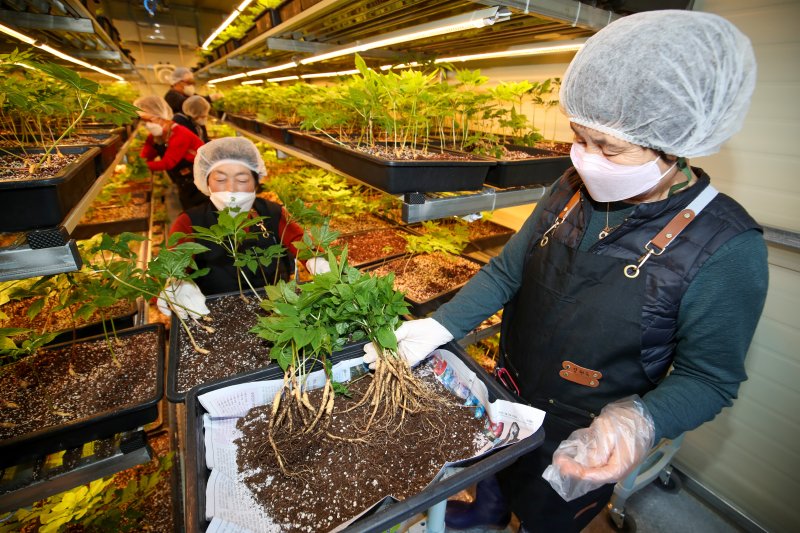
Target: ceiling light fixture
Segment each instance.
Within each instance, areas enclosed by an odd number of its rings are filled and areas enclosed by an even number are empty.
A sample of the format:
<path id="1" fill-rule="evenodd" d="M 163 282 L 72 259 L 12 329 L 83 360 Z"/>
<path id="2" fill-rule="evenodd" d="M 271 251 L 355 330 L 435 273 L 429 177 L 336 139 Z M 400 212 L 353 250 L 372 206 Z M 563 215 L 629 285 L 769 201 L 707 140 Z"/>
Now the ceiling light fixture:
<path id="1" fill-rule="evenodd" d="M 294 75 L 292 76 L 288 76 L 273 78 L 267 79 L 266 81 L 271 83 L 275 83 L 283 81 L 296 80 L 300 80 L 299 76 Z"/>
<path id="2" fill-rule="evenodd" d="M 504 51 L 483 53 L 459 56 L 448 57 L 436 59 L 434 63 L 451 63 L 509 57 L 536 55 L 556 53 L 572 51 L 578 51 L 585 43 L 587 39 L 583 38 L 568 41 L 564 41 L 558 44 L 542 44 L 530 46 L 526 45 L 510 48 Z"/>
<path id="3" fill-rule="evenodd" d="M 212 34 L 205 41 L 202 46 L 203 49 L 208 49 L 209 46 L 219 34 L 233 22 L 253 0 L 244 0 Z"/>
<path id="4" fill-rule="evenodd" d="M 265 83 L 263 79 L 256 79 L 258 80 L 253 80 L 245 81 L 241 82 L 241 85 L 252 85 Z"/>
<path id="5" fill-rule="evenodd" d="M 395 65 L 383 65 L 379 67 L 382 71 L 388 70 L 395 69 L 414 68 L 419 66 L 419 62 L 412 62 L 407 64 L 403 63 Z"/>
<path id="6" fill-rule="evenodd" d="M 207 82 L 210 84 L 219 83 L 245 77 L 255 76 L 297 67 L 298 65 L 294 62 L 289 62 L 289 63 L 261 69 L 254 70 L 233 75 L 214 79 Z"/>
<path id="7" fill-rule="evenodd" d="M 506 7 L 493 7 L 465 14 L 388 33 L 374 38 L 356 42 L 325 53 L 300 60 L 300 64 L 309 64 L 372 49 L 387 47 L 392 45 L 465 30 L 480 28 L 510 19 L 511 13 Z"/>
<path id="8" fill-rule="evenodd" d="M 227 82 L 225 81 L 230 81 L 241 78 L 245 77 L 248 75 L 245 73 L 240 73 L 229 76 L 220 78 L 219 78 L 212 80 L 209 81 L 208 84 L 212 85 L 216 83 Z"/>
<path id="9" fill-rule="evenodd" d="M 357 69 L 351 69 L 353 70 L 330 72 L 326 72 L 309 74 L 301 75 L 300 78 L 303 79 L 307 79 L 320 78 L 342 76 L 346 76 L 360 73 Z"/>
<path id="10" fill-rule="evenodd" d="M 122 77 L 64 53 L 48 45 L 39 43 L 38 41 L 0 23 L 0 32 L 4 33 L 17 39 L 25 43 L 36 47 L 64 60 L 77 64 L 120 81 L 125 81 Z"/>

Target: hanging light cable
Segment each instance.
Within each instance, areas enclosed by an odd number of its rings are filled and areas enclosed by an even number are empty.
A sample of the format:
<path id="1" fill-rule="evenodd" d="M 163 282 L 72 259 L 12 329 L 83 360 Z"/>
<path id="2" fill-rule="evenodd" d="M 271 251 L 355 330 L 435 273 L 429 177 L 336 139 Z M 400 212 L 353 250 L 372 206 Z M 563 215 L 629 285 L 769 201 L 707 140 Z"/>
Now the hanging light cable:
<path id="1" fill-rule="evenodd" d="M 46 44 L 40 43 L 34 39 L 0 23 L 0 32 L 4 33 L 17 39 L 25 43 L 40 49 L 62 59 L 79 65 L 115 79 L 119 81 L 124 81 L 124 78 L 115 74 L 64 53 Z"/>

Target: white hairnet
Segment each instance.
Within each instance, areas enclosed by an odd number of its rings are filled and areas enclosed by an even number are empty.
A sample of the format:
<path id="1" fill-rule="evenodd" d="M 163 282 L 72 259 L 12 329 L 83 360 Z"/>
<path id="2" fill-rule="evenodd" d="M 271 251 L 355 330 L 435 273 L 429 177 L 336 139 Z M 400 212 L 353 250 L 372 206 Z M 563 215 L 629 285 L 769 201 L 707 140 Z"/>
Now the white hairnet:
<path id="1" fill-rule="evenodd" d="M 143 113 L 167 120 L 171 120 L 173 116 L 173 111 L 162 96 L 148 95 L 137 98 L 133 103 L 135 107 L 139 107 L 141 113 Z"/>
<path id="2" fill-rule="evenodd" d="M 185 67 L 177 67 L 170 75 L 169 80 L 171 85 L 174 85 L 182 81 L 190 81 L 194 79 L 193 73 L 189 68 Z"/>
<path id="3" fill-rule="evenodd" d="M 204 97 L 197 95 L 188 97 L 183 103 L 182 108 L 183 113 L 190 117 L 195 118 L 207 114 L 210 109 L 210 105 Z"/>
<path id="4" fill-rule="evenodd" d="M 691 11 L 665 10 L 639 13 L 621 18 L 591 37 L 569 65 L 561 87 L 560 100 L 563 110 L 571 121 L 638 145 L 685 157 L 703 156 L 717 152 L 721 144 L 740 129 L 748 109 L 756 78 L 756 63 L 749 39 L 728 21 L 716 15 Z"/>
<path id="5" fill-rule="evenodd" d="M 267 175 L 266 168 L 260 153 L 254 143 L 245 137 L 227 137 L 213 140 L 198 148 L 193 167 L 195 186 L 205 195 L 210 195 L 208 187 L 208 176 L 217 166 L 227 163 L 238 163 L 257 173 L 260 179 Z"/>

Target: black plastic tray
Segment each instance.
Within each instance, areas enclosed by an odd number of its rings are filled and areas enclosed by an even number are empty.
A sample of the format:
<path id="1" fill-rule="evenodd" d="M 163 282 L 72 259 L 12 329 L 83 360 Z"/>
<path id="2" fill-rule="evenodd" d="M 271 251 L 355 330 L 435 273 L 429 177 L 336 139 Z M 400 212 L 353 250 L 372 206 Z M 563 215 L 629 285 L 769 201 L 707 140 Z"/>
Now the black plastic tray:
<path id="1" fill-rule="evenodd" d="M 539 429 L 536 433 L 514 444 L 495 451 L 465 464 L 463 468 L 444 479 L 429 486 L 419 493 L 402 501 L 389 504 L 370 514 L 362 517 L 345 531 L 367 533 L 387 531 L 393 526 L 429 508 L 435 504 L 512 464 L 520 457 L 535 450 L 543 443 L 544 429 Z M 205 465 L 205 453 L 202 418 L 206 411 L 197 398 L 204 393 L 231 385 L 261 380 L 274 379 L 282 374 L 270 375 L 268 371 L 261 370 L 234 378 L 193 388 L 187 397 L 186 410 L 187 415 L 185 475 L 185 524 L 187 532 L 205 532 L 209 524 L 205 517 L 205 503 L 206 485 L 210 472 Z M 454 341 L 443 347 L 458 356 L 487 386 L 490 401 L 501 399 L 516 402 L 514 398 L 473 360 Z M 333 358 L 335 362 L 359 356 L 361 349 L 341 352 Z"/>
<path id="2" fill-rule="evenodd" d="M 293 145 L 293 138 L 289 131 L 292 127 L 285 125 L 281 125 L 270 123 L 266 123 L 254 120 L 255 133 L 265 136 L 274 141 L 280 143 L 287 145 Z"/>
<path id="3" fill-rule="evenodd" d="M 289 131 L 293 146 L 306 152 L 322 160 L 327 161 L 326 151 L 322 141 L 322 137 L 313 133 L 301 131 L 296 129 L 293 129 Z"/>
<path id="4" fill-rule="evenodd" d="M 170 324 L 167 379 L 167 385 L 166 396 L 169 401 L 175 403 L 183 403 L 189 391 L 178 392 L 177 374 L 178 356 L 180 352 L 180 340 L 184 331 L 180 322 L 173 312 Z M 225 297 L 238 295 L 240 291 L 233 291 L 227 293 L 208 295 L 205 300 L 211 301 Z M 270 370 L 273 366 L 277 369 L 277 365 L 270 363 Z M 263 289 L 257 289 L 263 297 Z M 247 292 L 251 292 L 248 287 Z"/>
<path id="5" fill-rule="evenodd" d="M 402 252 L 386 255 L 359 263 L 351 262 L 350 258 L 348 253 L 348 264 L 353 267 L 359 269 L 364 269 L 379 265 L 388 262 L 406 255 L 405 249 Z M 414 232 L 410 231 L 403 227 L 399 226 L 393 227 L 369 229 L 340 235 L 339 238 L 385 231 L 392 230 L 402 234 L 403 233 L 407 233 L 414 234 Z"/>
<path id="6" fill-rule="evenodd" d="M 25 460 L 62 450 L 79 446 L 87 442 L 108 437 L 120 432 L 135 429 L 158 418 L 158 404 L 163 395 L 164 351 L 164 333 L 163 326 L 159 324 L 150 324 L 116 332 L 119 337 L 127 337 L 141 332 L 155 330 L 158 334 L 159 344 L 158 353 L 154 354 L 156 358 L 156 380 L 153 384 L 153 395 L 146 401 L 139 404 L 131 405 L 114 410 L 98 413 L 91 417 L 73 421 L 58 426 L 47 428 L 0 442 L 0 468 L 19 463 Z M 86 342 L 102 339 L 102 334 L 77 341 Z M 64 343 L 60 345 L 49 346 L 47 349 L 59 348 L 74 343 Z"/>
<path id="7" fill-rule="evenodd" d="M 421 302 L 414 300 L 408 296 L 404 297 L 409 306 L 409 310 L 410 314 L 416 317 L 424 317 L 436 310 L 443 304 L 452 299 L 455 295 L 467 282 L 464 283 L 442 292 L 427 300 Z M 486 263 L 476 258 L 465 255 L 459 255 L 464 259 L 482 266 Z M 373 264 L 368 270 L 375 269 L 378 265 Z"/>
<path id="8" fill-rule="evenodd" d="M 0 182 L 0 232 L 10 232 L 58 226 L 63 221 L 72 209 L 84 196 L 97 178 L 95 159 L 99 157 L 100 149 L 96 147 L 60 147 L 60 152 L 70 154 L 81 154 L 80 158 L 66 167 L 53 178 L 38 180 L 17 180 Z M 34 149 L 29 153 L 37 153 Z"/>
<path id="9" fill-rule="evenodd" d="M 414 192 L 435 192 L 477 190 L 482 189 L 487 173 L 495 161 L 484 158 L 473 160 L 386 160 L 322 139 L 324 158 L 337 169 L 369 185 L 391 194 Z M 390 143 L 379 143 L 385 145 Z M 459 153 L 446 151 L 455 154 Z"/>
<path id="10" fill-rule="evenodd" d="M 570 156 L 552 151 L 517 145 L 505 145 L 508 150 L 520 151 L 535 155 L 544 155 L 548 156 L 534 159 L 510 160 L 495 159 L 496 163 L 489 171 L 486 177 L 486 183 L 505 188 L 522 186 L 535 184 L 548 185 L 552 183 L 562 175 L 572 164 Z"/>
<path id="11" fill-rule="evenodd" d="M 256 121 L 252 118 L 239 115 L 231 114 L 227 114 L 225 118 L 236 126 L 240 128 L 254 133 L 258 133 Z"/>

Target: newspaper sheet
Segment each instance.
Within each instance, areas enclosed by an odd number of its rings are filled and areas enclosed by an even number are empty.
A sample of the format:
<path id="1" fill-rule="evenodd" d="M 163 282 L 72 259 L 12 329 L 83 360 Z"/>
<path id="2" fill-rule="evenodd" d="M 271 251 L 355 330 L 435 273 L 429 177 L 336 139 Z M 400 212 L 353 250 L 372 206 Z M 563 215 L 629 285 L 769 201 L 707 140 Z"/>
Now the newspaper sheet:
<path id="1" fill-rule="evenodd" d="M 208 412 L 203 418 L 207 465 L 212 471 L 207 483 L 206 498 L 206 518 L 212 520 L 209 530 L 215 533 L 228 533 L 276 531 L 273 524 L 254 501 L 245 484 L 237 480 L 234 439 L 239 436 L 235 427 L 236 419 L 244 416 L 252 407 L 269 404 L 284 382 L 277 380 L 245 383 L 215 390 L 200 396 L 199 401 Z M 503 400 L 489 403 L 487 387 L 476 374 L 452 352 L 441 349 L 432 354 L 432 370 L 437 379 L 454 394 L 464 400 L 466 405 L 474 406 L 476 417 L 486 417 L 485 429 L 486 443 L 476 458 L 495 448 L 512 444 L 531 435 L 538 430 L 544 419 L 544 412 L 529 406 Z M 345 382 L 367 371 L 360 357 L 335 364 L 332 370 L 336 381 Z M 323 386 L 325 377 L 321 370 L 308 375 L 309 390 Z M 443 466 L 439 477 L 452 466 L 456 466 L 460 463 L 449 463 Z M 357 517 L 336 529 L 347 527 Z M 254 509 L 258 509 L 259 518 L 253 515 Z"/>

